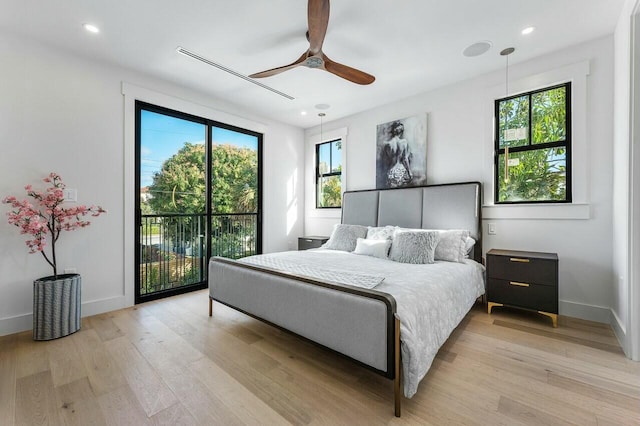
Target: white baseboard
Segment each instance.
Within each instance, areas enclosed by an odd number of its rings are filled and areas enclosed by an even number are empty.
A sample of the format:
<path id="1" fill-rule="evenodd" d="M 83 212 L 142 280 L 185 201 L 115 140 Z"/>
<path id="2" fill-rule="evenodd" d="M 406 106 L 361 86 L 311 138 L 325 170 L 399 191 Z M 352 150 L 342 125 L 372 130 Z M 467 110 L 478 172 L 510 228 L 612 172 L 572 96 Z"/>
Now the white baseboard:
<path id="1" fill-rule="evenodd" d="M 611 321 L 611 309 L 607 307 L 597 306 L 578 303 L 560 300 L 559 303 L 559 314 L 561 315 L 609 324 Z"/>
<path id="2" fill-rule="evenodd" d="M 619 342 L 621 347 L 628 358 L 631 358 L 631 353 L 625 326 L 617 315 L 613 309 L 611 311 L 610 323 L 615 334 Z"/>
<path id="3" fill-rule="evenodd" d="M 121 309 L 127 306 L 125 296 L 114 297 L 84 302 L 82 305 L 82 317 L 84 317 Z M 0 336 L 31 330 L 33 326 L 33 315 L 31 313 L 10 317 L 0 319 Z"/>

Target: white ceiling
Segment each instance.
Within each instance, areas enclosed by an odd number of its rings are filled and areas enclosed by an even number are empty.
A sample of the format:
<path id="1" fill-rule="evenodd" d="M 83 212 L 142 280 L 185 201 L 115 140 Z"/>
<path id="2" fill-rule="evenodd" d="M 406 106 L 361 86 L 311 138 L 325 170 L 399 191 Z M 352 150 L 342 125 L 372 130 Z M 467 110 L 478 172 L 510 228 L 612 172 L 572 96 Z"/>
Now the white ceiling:
<path id="1" fill-rule="evenodd" d="M 318 125 L 316 104 L 330 104 L 325 122 L 501 68 L 505 63 L 498 51 L 513 46 L 517 51 L 509 58 L 512 64 L 613 32 L 624 0 L 333 0 L 323 51 L 333 60 L 360 69 L 376 76 L 376 81 L 368 86 L 356 85 L 326 72 L 301 67 L 259 81 L 294 97 L 289 100 L 234 76 L 177 53 L 175 49 L 180 46 L 245 75 L 293 62 L 309 47 L 304 35 L 307 28 L 307 0 L 0 0 L 0 29 L 74 52 L 83 56 L 124 66 L 207 93 L 268 117 L 303 128 Z M 489 40 L 494 46 L 482 56 L 470 58 L 462 56 L 462 50 L 473 42 Z M 86 22 L 95 23 L 102 31 L 96 35 L 88 33 L 80 25 Z M 536 26 L 536 32 L 524 37 L 519 31 L 528 26 Z"/>

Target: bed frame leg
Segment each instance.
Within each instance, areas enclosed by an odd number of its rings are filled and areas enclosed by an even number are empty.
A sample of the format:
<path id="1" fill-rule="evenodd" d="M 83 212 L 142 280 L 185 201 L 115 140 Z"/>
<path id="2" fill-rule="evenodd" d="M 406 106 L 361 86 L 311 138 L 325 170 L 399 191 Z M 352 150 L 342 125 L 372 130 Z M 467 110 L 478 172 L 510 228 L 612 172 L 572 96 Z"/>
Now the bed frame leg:
<path id="1" fill-rule="evenodd" d="M 395 367 L 394 390 L 395 416 L 400 418 L 401 414 L 401 401 L 402 397 L 401 390 L 401 364 L 400 359 L 401 355 L 400 346 L 400 321 L 396 316 L 395 321 L 395 349 L 394 353 L 395 357 Z"/>
<path id="2" fill-rule="evenodd" d="M 210 296 L 209 299 L 209 317 L 213 316 L 212 315 L 212 304 L 213 300 Z"/>

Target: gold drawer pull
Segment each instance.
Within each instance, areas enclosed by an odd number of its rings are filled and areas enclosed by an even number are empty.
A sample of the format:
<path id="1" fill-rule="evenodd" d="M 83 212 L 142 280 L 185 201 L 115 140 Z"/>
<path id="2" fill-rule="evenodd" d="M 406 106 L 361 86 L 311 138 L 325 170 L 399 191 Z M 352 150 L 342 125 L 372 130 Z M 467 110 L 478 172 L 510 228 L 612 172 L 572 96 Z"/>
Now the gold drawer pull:
<path id="1" fill-rule="evenodd" d="M 528 287 L 531 285 L 527 283 L 525 283 L 510 281 L 510 285 L 518 286 L 523 287 Z"/>
<path id="2" fill-rule="evenodd" d="M 530 259 L 524 258 L 510 258 L 511 263 L 512 262 L 529 263 L 530 261 Z"/>

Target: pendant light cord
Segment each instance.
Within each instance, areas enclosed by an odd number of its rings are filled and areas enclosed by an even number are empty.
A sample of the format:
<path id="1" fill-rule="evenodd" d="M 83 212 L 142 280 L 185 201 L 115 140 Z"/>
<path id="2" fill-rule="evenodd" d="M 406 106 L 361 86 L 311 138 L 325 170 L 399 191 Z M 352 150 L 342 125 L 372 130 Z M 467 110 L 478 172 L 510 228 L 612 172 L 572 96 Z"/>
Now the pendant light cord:
<path id="1" fill-rule="evenodd" d="M 320 141 L 318 142 L 322 143 L 323 141 L 323 117 L 327 114 L 323 113 L 318 113 L 318 115 L 320 118 Z"/>

